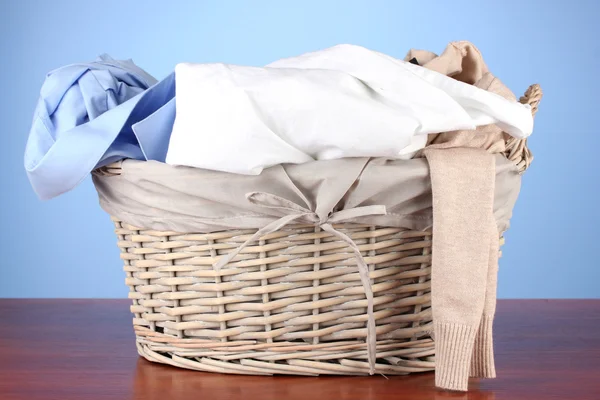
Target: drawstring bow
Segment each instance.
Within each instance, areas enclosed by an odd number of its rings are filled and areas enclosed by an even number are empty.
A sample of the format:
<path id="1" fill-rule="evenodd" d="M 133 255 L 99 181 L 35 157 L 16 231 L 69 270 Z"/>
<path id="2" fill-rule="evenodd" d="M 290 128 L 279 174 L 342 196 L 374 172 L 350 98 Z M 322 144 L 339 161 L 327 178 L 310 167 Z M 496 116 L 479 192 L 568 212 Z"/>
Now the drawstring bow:
<path id="1" fill-rule="evenodd" d="M 246 195 L 247 200 L 253 204 L 281 212 L 283 216 L 260 229 L 234 250 L 221 258 L 212 266 L 218 271 L 229 263 L 245 248 L 251 243 L 270 233 L 276 232 L 292 222 L 313 224 L 343 241 L 352 249 L 355 257 L 360 278 L 367 301 L 367 350 L 370 374 L 375 374 L 376 346 L 376 330 L 373 295 L 369 275 L 369 269 L 357 245 L 350 237 L 334 228 L 332 224 L 351 220 L 360 217 L 386 214 L 386 208 L 382 205 L 363 206 L 332 212 L 324 216 L 320 216 L 315 212 L 279 196 L 263 192 L 251 192 Z"/>

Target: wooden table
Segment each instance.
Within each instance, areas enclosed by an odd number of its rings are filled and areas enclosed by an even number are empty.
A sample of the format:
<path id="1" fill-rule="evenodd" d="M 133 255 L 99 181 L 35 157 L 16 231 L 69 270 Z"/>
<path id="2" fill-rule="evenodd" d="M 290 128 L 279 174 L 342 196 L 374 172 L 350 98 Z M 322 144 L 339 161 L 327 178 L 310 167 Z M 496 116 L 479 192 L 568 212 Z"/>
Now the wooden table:
<path id="1" fill-rule="evenodd" d="M 150 363 L 138 357 L 135 350 L 128 300 L 0 300 L 0 400 L 27 399 L 87 400 L 102 399 L 156 399 L 167 400 L 183 398 L 213 400 L 226 399 L 263 400 L 406 399 L 533 400 L 537 399 L 600 400 L 600 300 L 500 300 L 496 321 L 496 351 L 498 378 L 494 380 L 472 380 L 469 393 L 465 394 L 440 391 L 434 388 L 432 372 L 402 377 L 261 377 L 224 375 L 195 372 Z"/>

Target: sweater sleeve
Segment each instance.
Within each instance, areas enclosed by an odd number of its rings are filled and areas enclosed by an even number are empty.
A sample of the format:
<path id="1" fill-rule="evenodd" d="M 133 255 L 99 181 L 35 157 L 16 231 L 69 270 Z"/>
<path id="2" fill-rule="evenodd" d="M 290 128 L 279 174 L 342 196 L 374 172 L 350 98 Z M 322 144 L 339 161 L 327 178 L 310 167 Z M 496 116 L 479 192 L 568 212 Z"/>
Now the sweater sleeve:
<path id="1" fill-rule="evenodd" d="M 438 387 L 451 390 L 467 391 L 474 347 L 484 310 L 492 236 L 489 222 L 493 215 L 493 203 L 495 168 L 494 156 L 483 150 L 471 148 L 450 148 L 446 149 L 426 149 L 425 153 L 430 167 L 433 197 L 432 290 L 432 305 L 436 359 L 435 382 Z"/>
<path id="2" fill-rule="evenodd" d="M 470 377 L 487 378 L 495 378 L 496 376 L 493 348 L 493 321 L 496 309 L 497 287 L 498 264 L 499 248 L 499 237 L 495 220 L 491 217 L 490 222 L 491 241 L 490 239 L 490 252 L 483 314 L 475 340 L 471 365 Z"/>

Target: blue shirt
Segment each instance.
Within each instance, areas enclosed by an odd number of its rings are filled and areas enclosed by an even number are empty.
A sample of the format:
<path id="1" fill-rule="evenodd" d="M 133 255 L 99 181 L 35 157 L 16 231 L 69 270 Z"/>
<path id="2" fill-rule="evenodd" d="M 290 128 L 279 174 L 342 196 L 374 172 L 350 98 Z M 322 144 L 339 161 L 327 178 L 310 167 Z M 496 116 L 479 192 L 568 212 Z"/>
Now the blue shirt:
<path id="1" fill-rule="evenodd" d="M 40 199 L 50 199 L 74 188 L 94 169 L 124 158 L 164 161 L 175 116 L 175 78 L 173 73 L 158 83 L 153 77 L 138 67 L 130 60 L 120 61 L 104 55 L 90 63 L 69 65 L 50 72 L 42 87 L 25 152 L 25 168 L 32 186 Z"/>

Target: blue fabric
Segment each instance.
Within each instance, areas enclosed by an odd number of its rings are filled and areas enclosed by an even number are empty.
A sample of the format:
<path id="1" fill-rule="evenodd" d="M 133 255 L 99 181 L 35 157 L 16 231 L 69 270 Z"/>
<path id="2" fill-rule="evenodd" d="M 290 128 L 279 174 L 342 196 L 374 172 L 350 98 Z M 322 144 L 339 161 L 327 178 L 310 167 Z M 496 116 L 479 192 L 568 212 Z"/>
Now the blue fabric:
<path id="1" fill-rule="evenodd" d="M 94 169 L 124 158 L 164 161 L 175 116 L 175 83 L 174 74 L 159 82 L 129 60 L 120 61 L 103 54 L 95 62 L 65 66 L 49 73 L 42 87 L 25 152 L 25 166 L 30 182 L 40 199 L 50 199 L 74 188 Z"/>

